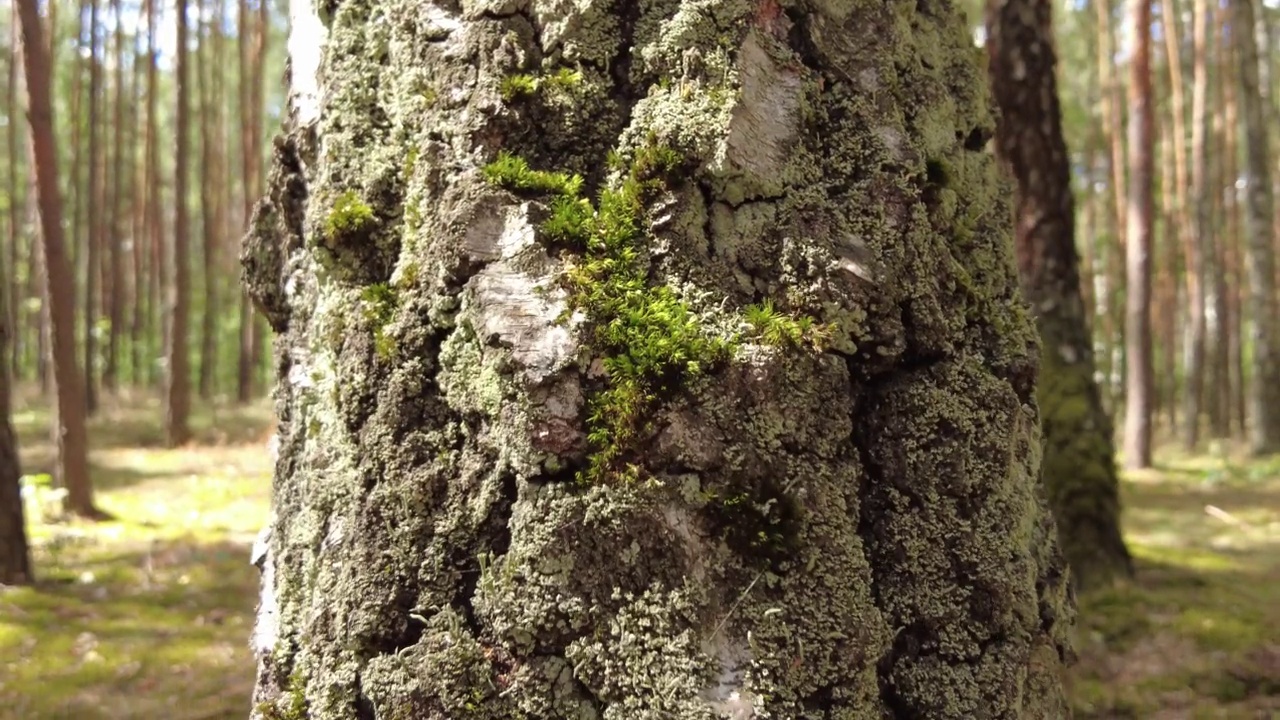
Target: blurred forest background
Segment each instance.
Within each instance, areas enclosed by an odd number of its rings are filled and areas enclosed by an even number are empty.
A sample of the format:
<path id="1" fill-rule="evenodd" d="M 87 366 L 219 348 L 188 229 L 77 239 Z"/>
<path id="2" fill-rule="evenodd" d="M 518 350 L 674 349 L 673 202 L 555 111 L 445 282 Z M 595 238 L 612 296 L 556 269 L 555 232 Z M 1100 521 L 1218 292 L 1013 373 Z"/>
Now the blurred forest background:
<path id="1" fill-rule="evenodd" d="M 12 3 L 0 8 L 0 55 L 5 93 L 0 113 L 0 283 L 10 337 L 4 361 L 9 368 L 36 585 L 0 591 L 0 718 L 216 718 L 244 716 L 254 675 L 247 644 L 258 580 L 247 551 L 267 516 L 270 479 L 270 336 L 239 289 L 239 242 L 256 200 L 282 109 L 287 4 L 280 0 L 45 0 L 41 8 L 51 60 L 49 87 L 71 285 L 58 291 L 75 302 L 70 317 L 53 317 L 41 298 L 44 268 L 19 33 Z M 1249 296 L 1263 271 L 1279 275 L 1280 204 L 1272 203 L 1270 247 L 1260 247 L 1246 211 L 1249 180 L 1262 165 L 1280 197 L 1280 1 L 1255 1 L 1257 98 L 1244 95 L 1236 0 L 1150 0 L 1151 23 L 1133 23 L 1129 6 L 1113 0 L 1067 0 L 1054 5 L 1064 126 L 1072 161 L 1082 282 L 1105 406 L 1121 432 L 1123 527 L 1137 577 L 1083 594 L 1072 697 L 1079 718 L 1280 717 L 1280 459 L 1248 440 L 1256 411 L 1280 396 L 1252 371 L 1257 337 Z M 88 432 L 55 440 L 50 328 L 72 324 L 73 367 L 84 398 L 65 414 L 83 412 Z M 1130 247 L 1126 235 L 1135 159 L 1153 168 L 1151 248 Z M 1139 101 L 1155 107 L 1154 144 L 1130 146 L 1126 122 Z M 86 473 L 53 487 L 59 453 L 84 454 Z M 1130 62 L 1142 41 L 1150 47 L 1150 88 L 1133 86 Z M 1251 102 L 1261 109 L 1264 133 L 1245 133 L 1242 115 Z M 979 45 L 984 41 L 981 3 L 962 0 Z M 1127 305 L 1129 289 L 1150 283 L 1149 302 Z M 1149 425 L 1121 422 L 1135 402 Z"/>

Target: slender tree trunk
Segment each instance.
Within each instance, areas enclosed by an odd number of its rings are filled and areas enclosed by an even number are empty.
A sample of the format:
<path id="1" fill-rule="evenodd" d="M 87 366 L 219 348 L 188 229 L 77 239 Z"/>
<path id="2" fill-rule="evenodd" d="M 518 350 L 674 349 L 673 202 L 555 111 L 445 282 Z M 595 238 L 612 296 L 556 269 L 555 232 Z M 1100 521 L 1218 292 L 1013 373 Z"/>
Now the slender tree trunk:
<path id="1" fill-rule="evenodd" d="M 16 0 L 22 33 L 29 120 L 34 158 L 34 169 L 40 209 L 45 276 L 44 297 L 50 316 L 54 389 L 57 399 L 54 427 L 57 450 L 56 477 L 67 491 L 66 505 L 69 512 L 92 518 L 104 516 L 95 506 L 87 458 L 86 408 L 76 361 L 74 334 L 74 290 L 72 269 L 65 252 L 61 220 L 62 212 L 57 174 L 57 153 L 49 91 L 48 62 L 35 0 Z"/>
<path id="2" fill-rule="evenodd" d="M 146 143 L 148 187 L 149 267 L 147 274 L 148 282 L 146 297 L 149 334 L 154 344 L 149 343 L 148 377 L 154 382 L 158 359 L 164 354 L 169 335 L 167 315 L 163 307 L 163 299 L 168 280 L 166 243 L 163 208 L 164 202 L 160 181 L 161 169 L 159 154 L 158 88 L 157 71 L 158 54 L 157 31 L 160 12 L 154 0 L 147 0 L 148 46 L 147 81 L 147 132 Z"/>
<path id="3" fill-rule="evenodd" d="M 19 96 L 19 41 L 17 24 L 13 22 L 7 60 L 6 90 L 8 94 L 6 131 L 7 147 L 7 194 L 8 265 L 15 275 L 2 281 L 7 287 L 7 314 L 4 319 L 9 329 L 10 353 L 8 360 L 12 379 L 20 378 L 23 373 L 23 353 L 20 314 L 20 286 L 16 274 L 19 264 L 19 251 L 22 236 L 20 219 L 25 211 L 25 199 L 19 171 L 19 139 L 17 119 L 20 115 Z"/>
<path id="4" fill-rule="evenodd" d="M 164 379 L 166 440 L 171 447 L 184 444 L 189 438 L 190 383 L 189 336 L 188 329 L 190 310 L 189 248 L 190 244 L 187 203 L 187 161 L 189 126 L 189 61 L 187 0 L 177 0 L 176 94 L 177 98 L 175 129 L 176 138 L 174 184 L 174 238 L 171 256 L 171 285 L 166 309 L 170 316 Z"/>
<path id="5" fill-rule="evenodd" d="M 146 285 L 145 275 L 147 254 L 149 245 L 148 205 L 150 201 L 148 190 L 146 137 L 144 109 L 147 100 L 144 96 L 146 67 L 150 61 L 143 32 L 135 34 L 133 78 L 132 83 L 129 142 L 130 152 L 130 179 L 134 199 L 130 253 L 130 273 L 131 277 L 129 346 L 130 382 L 134 387 L 142 387 L 146 381 L 144 361 L 147 332 L 145 309 Z M 144 0 L 141 10 L 146 15 L 148 1 Z M 142 151 L 139 163 L 140 144 Z"/>
<path id="6" fill-rule="evenodd" d="M 1224 367 L 1222 381 L 1224 398 L 1219 433 L 1224 437 L 1245 437 L 1245 404 L 1243 358 L 1243 308 L 1246 281 L 1235 183 L 1240 173 L 1238 165 L 1238 106 L 1235 85 L 1231 80 L 1234 74 L 1232 59 L 1234 52 L 1224 33 L 1220 54 L 1223 126 L 1219 156 L 1220 180 L 1218 184 L 1221 210 L 1219 241 L 1223 247 L 1222 260 L 1224 278 L 1221 303 L 1224 308 L 1224 341 L 1220 350 Z M 1240 433 L 1235 432 L 1238 418 Z M 1223 22 L 1229 22 L 1224 12 Z"/>
<path id="7" fill-rule="evenodd" d="M 962 12 L 950 4 L 830 4 L 783 13 L 776 3 L 718 3 L 713 17 L 702 0 L 592 7 L 564 2 L 552 14 L 441 14 L 439 24 L 369 21 L 417 5 L 373 0 L 340 6 L 327 25 L 297 1 L 290 132 L 276 144 L 269 199 L 259 205 L 243 255 L 248 286 L 276 331 L 281 444 L 255 646 L 260 660 L 254 717 L 363 718 L 799 718 L 1068 717 L 1060 676 L 1073 612 L 1049 514 L 1039 494 L 1036 331 L 1011 275 L 1007 196 L 983 147 L 994 129 Z M 538 37 L 587 52 L 573 103 L 543 95 L 502 97 L 504 76 L 556 72 L 556 56 L 540 61 Z M 424 101 L 435 82 L 466 76 L 467 103 Z M 713 114 L 678 91 L 682 86 L 724 105 Z M 745 287 L 731 272 L 756 247 Z"/>
<path id="8" fill-rule="evenodd" d="M 132 201 L 125 184 L 124 159 L 126 150 L 124 126 L 124 112 L 126 93 L 125 73 L 124 32 L 120 0 L 112 0 L 113 16 L 115 20 L 115 97 L 113 127 L 112 193 L 114 200 L 111 205 L 110 239 L 108 246 L 109 276 L 108 315 L 110 323 L 106 361 L 103 380 L 105 387 L 114 392 L 118 387 L 120 348 L 120 339 L 124 329 L 124 284 L 123 249 L 124 219 L 128 216 Z"/>
<path id="9" fill-rule="evenodd" d="M 1176 195 L 1175 151 L 1170 121 L 1163 119 L 1158 124 L 1160 138 L 1159 143 L 1161 155 L 1161 177 L 1160 188 L 1162 228 L 1158 245 L 1162 262 L 1157 263 L 1155 315 L 1155 344 L 1158 349 L 1156 379 L 1156 402 L 1152 413 L 1158 418 L 1163 414 L 1173 425 L 1177 401 L 1177 362 L 1175 338 L 1177 331 L 1176 317 L 1178 304 L 1177 281 L 1177 248 L 1179 244 L 1179 234 L 1185 226 L 1179 222 L 1180 212 Z"/>
<path id="10" fill-rule="evenodd" d="M 216 91 L 211 87 L 216 59 L 210 60 L 211 35 L 214 30 L 211 25 L 206 32 L 197 32 L 200 43 L 196 52 L 196 88 L 200 110 L 200 174 L 200 216 L 201 250 L 204 254 L 202 277 L 204 281 L 205 305 L 200 317 L 200 378 L 198 384 L 201 400 L 209 400 L 214 390 L 214 369 L 218 359 L 218 347 L 214 335 L 218 318 L 218 198 L 221 194 L 220 179 L 218 175 L 218 151 L 214 145 L 214 135 L 216 124 Z M 204 3 L 197 0 L 197 11 L 203 18 L 205 13 Z"/>
<path id="11" fill-rule="evenodd" d="M 1223 232 L 1227 224 L 1226 195 L 1228 160 L 1225 156 L 1227 128 L 1235 119 L 1228 116 L 1228 102 L 1232 96 L 1226 91 L 1231 79 L 1228 70 L 1231 48 L 1227 40 L 1229 24 L 1226 12 L 1215 8 L 1219 41 L 1213 56 L 1214 65 L 1210 72 L 1211 105 L 1213 109 L 1209 139 L 1209 169 L 1211 246 L 1208 265 L 1209 277 L 1208 301 L 1212 309 L 1207 329 L 1207 346 L 1209 350 L 1206 381 L 1208 385 L 1207 403 L 1210 437 L 1220 440 L 1229 436 L 1227 421 L 1230 415 L 1229 364 L 1228 345 L 1230 341 L 1229 314 L 1229 243 Z"/>
<path id="12" fill-rule="evenodd" d="M 1207 322 L 1207 303 L 1206 292 L 1208 281 L 1207 265 L 1210 261 L 1211 238 L 1207 143 L 1208 123 L 1208 30 L 1210 21 L 1208 0 L 1193 0 L 1193 81 L 1191 147 L 1191 200 L 1194 206 L 1194 220 L 1191 225 L 1194 240 L 1187 248 L 1188 317 L 1184 367 L 1186 379 L 1183 445 L 1188 450 L 1194 449 L 1199 441 L 1201 412 L 1204 389 Z"/>
<path id="13" fill-rule="evenodd" d="M 1074 228 L 1074 202 L 1055 77 L 1056 60 L 1052 26 L 1052 0 L 990 0 L 986 10 L 987 45 L 993 96 L 1001 114 L 996 147 L 1017 180 L 1015 249 L 1022 290 L 1035 313 L 1041 338 L 1041 373 L 1037 396 L 1044 430 L 1043 477 L 1069 566 L 1079 587 L 1088 591 L 1132 574 L 1131 560 L 1120 533 L 1119 487 L 1111 422 L 1102 405 L 1080 290 Z"/>
<path id="14" fill-rule="evenodd" d="M 101 170 L 99 135 L 99 97 L 101 93 L 101 63 L 99 59 L 99 12 L 100 0 L 90 0 L 89 33 L 90 38 L 89 59 L 88 129 L 89 139 L 86 157 L 88 162 L 87 221 L 83 307 L 84 394 L 87 410 L 92 415 L 98 407 L 96 380 L 98 299 L 99 251 L 102 245 Z"/>
<path id="15" fill-rule="evenodd" d="M 1252 349 L 1252 368 L 1250 444 L 1254 454 L 1270 453 L 1280 450 L 1280 355 L 1275 295 L 1274 242 L 1272 235 L 1273 206 L 1268 131 L 1259 90 L 1259 58 L 1255 33 L 1255 9 L 1251 0 L 1232 0 L 1231 6 L 1236 47 L 1239 73 L 1239 97 L 1244 130 L 1246 191 L 1245 227 L 1249 284 L 1249 332 Z"/>
<path id="16" fill-rule="evenodd" d="M 1188 303 L 1204 301 L 1190 299 L 1191 285 L 1195 281 L 1190 270 L 1182 267 L 1179 248 L 1189 249 L 1195 241 L 1188 192 L 1190 182 L 1187 164 L 1185 84 L 1181 43 L 1184 36 L 1180 16 L 1183 5 L 1176 0 L 1162 0 L 1162 15 L 1170 96 L 1173 172 L 1172 183 L 1165 183 L 1162 193 L 1173 205 L 1173 213 L 1167 214 L 1172 228 L 1166 234 L 1165 259 L 1161 271 L 1161 284 L 1165 287 L 1162 307 L 1164 314 L 1163 338 L 1166 367 L 1163 373 L 1168 400 L 1165 406 L 1171 432 L 1176 434 L 1179 402 L 1177 320 L 1183 277 L 1187 285 Z M 1196 287 L 1197 298 L 1201 289 Z"/>
<path id="17" fill-rule="evenodd" d="M 20 481 L 21 475 L 17 445 L 10 419 L 10 367 L 0 362 L 0 586 L 26 584 L 33 582 L 33 576 L 24 515 L 24 501 L 21 494 Z M 0 357 L 6 357 L 11 328 L 17 327 L 9 323 L 8 303 L 9 289 L 12 279 L 4 265 L 0 263 L 0 313 Z M 10 72 L 10 91 L 14 91 L 13 76 Z M 11 52 L 16 54 L 16 47 L 10 45 Z"/>
<path id="18" fill-rule="evenodd" d="M 1153 383 L 1152 373 L 1150 312 L 1153 199 L 1152 187 L 1153 125 L 1150 61 L 1151 0 L 1130 0 L 1129 23 L 1134 43 L 1130 66 L 1128 143 L 1129 161 L 1126 244 L 1126 391 L 1124 439 L 1125 464 L 1130 469 L 1150 467 L 1151 463 L 1151 398 Z"/>

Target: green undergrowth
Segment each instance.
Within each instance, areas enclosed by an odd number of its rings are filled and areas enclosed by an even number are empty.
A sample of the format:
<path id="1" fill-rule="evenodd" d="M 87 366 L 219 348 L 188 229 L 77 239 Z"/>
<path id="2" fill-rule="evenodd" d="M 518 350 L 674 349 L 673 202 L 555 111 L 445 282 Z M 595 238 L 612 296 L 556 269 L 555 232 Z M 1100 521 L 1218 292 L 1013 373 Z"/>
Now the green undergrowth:
<path id="1" fill-rule="evenodd" d="M 28 520 L 38 584 L 30 587 L 0 589 L 0 720 L 52 720 L 66 718 L 161 718 L 181 720 L 246 716 L 254 678 L 254 662 L 247 642 L 256 601 L 258 573 L 249 563 L 249 547 L 267 518 L 271 467 L 265 443 L 272 422 L 266 401 L 246 408 L 199 409 L 193 423 L 197 440 L 190 446 L 175 450 L 162 449 L 159 405 L 151 399 L 122 401 L 107 397 L 98 416 L 91 421 L 91 470 L 96 483 L 98 504 L 114 517 L 105 523 L 60 520 L 37 491 L 28 500 Z M 54 451 L 48 440 L 49 411 L 43 402 L 19 399 L 14 412 L 24 469 L 34 480 L 49 472 Z"/>
<path id="2" fill-rule="evenodd" d="M 666 284 L 651 282 L 643 221 L 646 203 L 668 188 L 686 161 L 675 149 L 660 146 L 651 138 L 627 163 L 618 152 L 610 155 L 609 163 L 622 179 L 602 189 L 595 203 L 582 196 L 583 180 L 580 175 L 532 169 L 523 158 L 504 152 L 483 170 L 488 180 L 511 191 L 550 195 L 549 215 L 540 228 L 548 241 L 580 254 L 564 278 L 571 294 L 567 313 L 581 310 L 588 320 L 591 348 L 601 355 L 608 384 L 589 398 L 588 435 L 593 451 L 578 479 L 594 483 L 612 477 L 635 480 L 640 470 L 625 459 L 643 429 L 647 412 L 659 399 L 729 358 L 745 339 L 772 345 L 821 344 L 828 331 L 811 317 L 778 312 L 771 300 L 744 309 L 743 319 L 752 332 L 725 336 L 709 331 L 695 311 Z"/>
<path id="3" fill-rule="evenodd" d="M 1131 474 L 1122 485 L 1125 535 L 1138 569 L 1134 581 L 1081 596 L 1077 648 L 1081 658 L 1069 676 L 1076 718 L 1220 717 L 1227 718 L 1280 717 L 1280 481 L 1275 460 L 1252 461 L 1162 452 L 1159 470 Z"/>

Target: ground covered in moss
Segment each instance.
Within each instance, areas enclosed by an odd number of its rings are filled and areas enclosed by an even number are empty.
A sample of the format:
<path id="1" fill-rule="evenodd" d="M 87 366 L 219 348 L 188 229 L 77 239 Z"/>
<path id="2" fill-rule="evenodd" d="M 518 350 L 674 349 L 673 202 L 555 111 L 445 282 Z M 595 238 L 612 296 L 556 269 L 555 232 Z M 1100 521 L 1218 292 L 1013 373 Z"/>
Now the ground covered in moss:
<path id="1" fill-rule="evenodd" d="M 1194 719 L 1203 718 L 1280 719 L 1280 458 L 1249 462 L 1228 448 L 1217 447 L 1212 455 L 1190 456 L 1171 450 L 1158 454 L 1156 470 L 1129 474 L 1122 486 L 1125 536 L 1138 568 L 1135 583 L 1081 597 L 1076 646 L 1081 658 L 1070 674 L 1070 691 L 1077 718 Z"/>
<path id="2" fill-rule="evenodd" d="M 158 408 L 153 403 L 125 401 L 108 406 L 93 423 L 93 465 L 103 504 L 118 520 L 93 526 L 36 520 L 32 526 L 41 585 L 0 591 L 0 718 L 31 720 L 62 718 L 244 718 L 248 712 L 254 669 L 247 642 L 257 591 L 257 571 L 248 563 L 249 547 L 267 515 L 270 463 L 265 441 L 272 427 L 267 406 L 202 412 L 197 421 L 198 443 L 179 451 L 162 450 Z M 1077 718 L 1280 718 L 1280 459 L 1246 463 L 1229 451 L 1193 457 L 1165 451 L 1156 471 L 1129 476 L 1124 484 L 1125 531 L 1140 572 L 1135 583 L 1082 597 L 1077 643 L 1080 659 L 1068 680 Z M 36 476 L 49 467 L 48 414 L 38 401 L 19 399 L 16 417 L 26 470 Z"/>
<path id="3" fill-rule="evenodd" d="M 244 408 L 201 409 L 194 421 L 197 439 L 188 449 L 163 450 L 159 406 L 152 401 L 109 401 L 92 424 L 91 469 L 98 487 L 100 506 L 115 516 L 114 521 L 90 525 L 29 516 L 39 585 L 31 588 L 0 588 L 0 720 L 127 719 L 186 720 L 247 717 L 255 670 L 248 643 L 259 576 L 248 560 L 254 536 L 267 519 L 271 467 L 266 442 L 273 423 L 266 403 Z M 45 405 L 19 396 L 14 410 L 24 469 L 38 486 L 52 459 Z M 37 491 L 27 506 L 37 516 L 42 502 L 54 505 L 46 491 Z"/>

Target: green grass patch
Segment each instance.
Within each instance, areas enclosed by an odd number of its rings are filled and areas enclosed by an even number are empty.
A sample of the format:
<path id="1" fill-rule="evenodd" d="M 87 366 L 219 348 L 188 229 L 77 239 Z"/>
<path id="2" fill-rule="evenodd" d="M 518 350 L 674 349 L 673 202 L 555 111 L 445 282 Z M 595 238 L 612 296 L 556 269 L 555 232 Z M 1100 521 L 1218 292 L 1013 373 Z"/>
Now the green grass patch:
<path id="1" fill-rule="evenodd" d="M 1198 457 L 1173 451 L 1159 454 L 1159 471 L 1136 474 L 1121 485 L 1126 538 L 1138 567 L 1134 582 L 1081 596 L 1077 648 L 1081 659 L 1069 674 L 1071 698 L 1077 718 L 1217 717 L 1248 718 L 1280 716 L 1280 543 L 1280 479 L 1274 474 L 1275 460 L 1250 461 L 1228 452 Z"/>
<path id="2" fill-rule="evenodd" d="M 28 519 L 38 582 L 35 586 L 0 590 L 0 718 L 30 720 L 72 718 L 169 718 L 180 719 L 245 717 L 256 670 L 247 643 L 257 598 L 258 571 L 249 564 L 249 545 L 267 518 L 271 468 L 265 442 L 272 420 L 267 402 L 244 408 L 201 408 L 194 419 L 196 442 L 179 450 L 162 449 L 159 404 L 146 398 L 120 402 L 104 397 L 104 408 L 91 423 L 91 465 L 101 506 L 115 518 L 103 523 L 46 521 L 36 506 Z M 25 472 L 37 475 L 48 471 L 53 452 L 49 439 L 47 406 L 19 400 L 15 417 Z"/>

